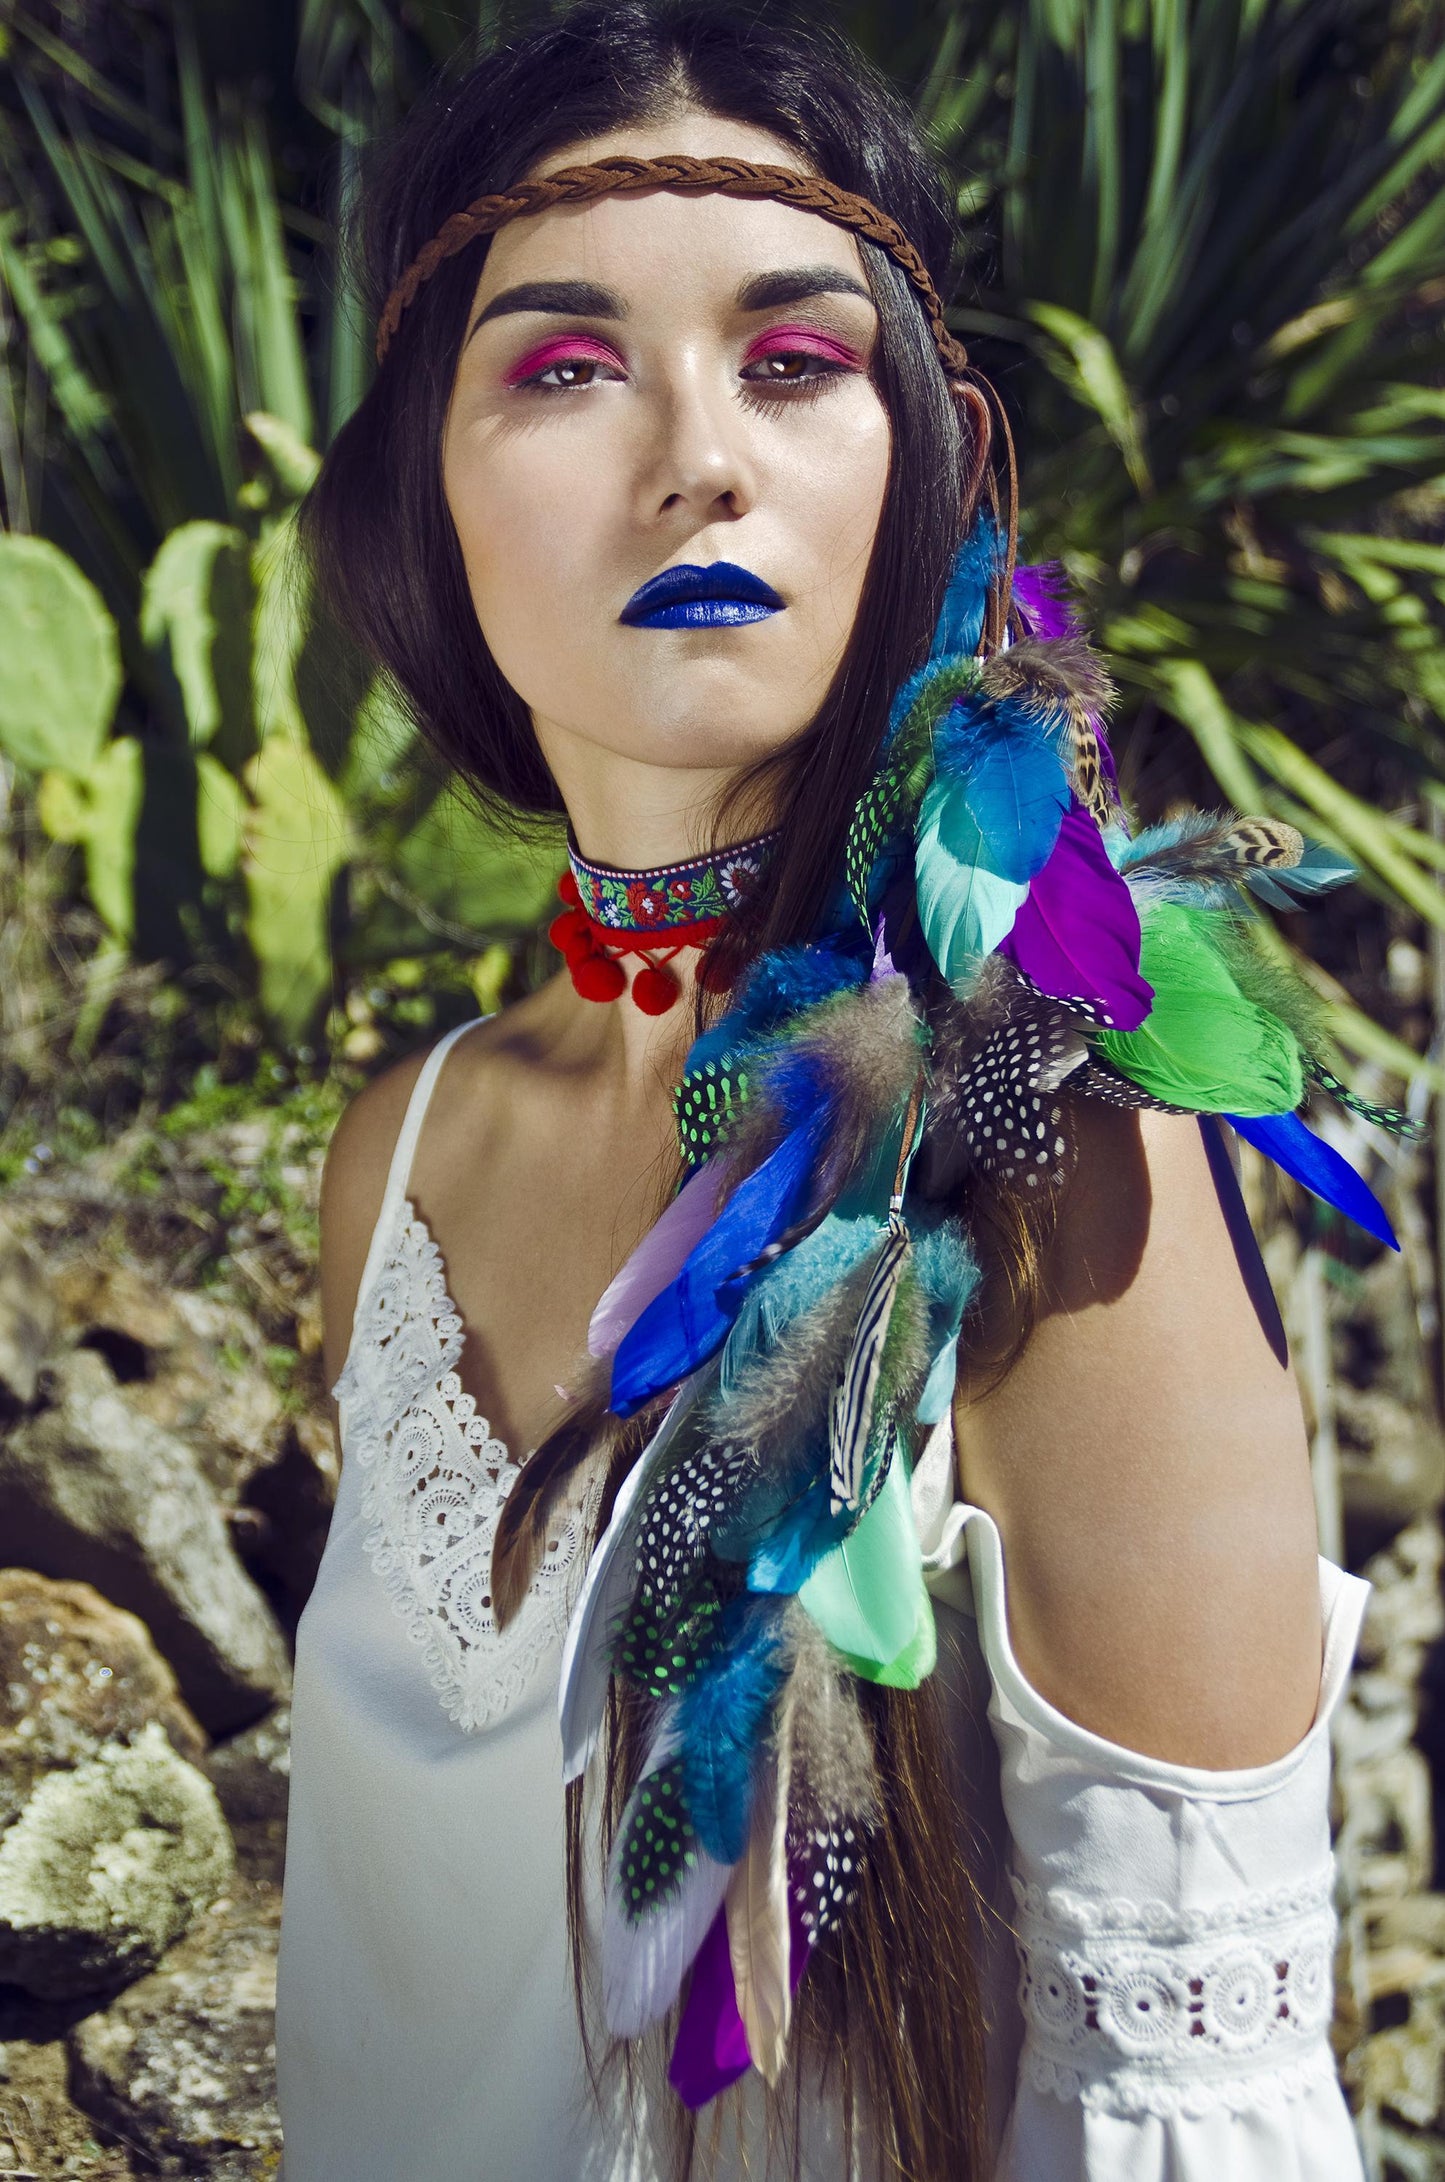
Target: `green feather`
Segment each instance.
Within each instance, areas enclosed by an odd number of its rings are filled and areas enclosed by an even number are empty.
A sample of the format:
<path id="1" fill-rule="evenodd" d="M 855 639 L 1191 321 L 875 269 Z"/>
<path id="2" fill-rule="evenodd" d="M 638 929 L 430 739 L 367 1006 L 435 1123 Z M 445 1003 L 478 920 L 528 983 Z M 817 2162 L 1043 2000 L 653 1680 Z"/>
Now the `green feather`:
<path id="1" fill-rule="evenodd" d="M 1291 1030 L 1278 1016 L 1245 996 L 1210 934 L 1211 914 L 1164 902 L 1152 910 L 1143 922 L 1141 970 L 1156 992 L 1150 1015 L 1137 1032 L 1098 1032 L 1094 1040 L 1101 1055 L 1150 1094 L 1168 1104 L 1190 1109 L 1254 1116 L 1294 1111 L 1303 1097 L 1304 1073 L 1300 1048 Z"/>
<path id="2" fill-rule="evenodd" d="M 624 1819 L 618 1859 L 619 1880 L 624 1917 L 633 1923 L 676 1894 L 697 1862 L 699 1847 L 686 1803 L 681 1759 L 673 1759 L 642 1781 L 635 1790 Z"/>
<path id="3" fill-rule="evenodd" d="M 870 1660 L 848 1656 L 846 1663 L 854 1673 L 879 1685 L 905 1689 L 915 1689 L 934 1670 L 937 1654 L 936 1623 L 931 1599 L 920 1577 L 917 1587 L 917 1621 L 913 1637 L 894 1660 L 882 1665 Z"/>
<path id="4" fill-rule="evenodd" d="M 911 1507 L 906 1463 L 896 1453 L 881 1490 L 852 1532 L 826 1554 L 798 1592 L 800 1603 L 829 1642 L 865 1672 L 892 1664 L 916 1640 L 919 1596 L 922 1590 L 921 1552 Z"/>

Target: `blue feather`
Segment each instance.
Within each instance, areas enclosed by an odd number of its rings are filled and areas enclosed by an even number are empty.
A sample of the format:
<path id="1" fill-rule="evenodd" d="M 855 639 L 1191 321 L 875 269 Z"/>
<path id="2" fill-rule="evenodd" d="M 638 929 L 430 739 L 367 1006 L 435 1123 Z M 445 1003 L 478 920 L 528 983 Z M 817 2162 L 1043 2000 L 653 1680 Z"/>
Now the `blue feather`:
<path id="1" fill-rule="evenodd" d="M 951 656 L 972 656 L 977 650 L 982 631 L 988 586 L 997 571 L 1000 557 L 1000 538 L 988 515 L 981 514 L 957 551 L 930 648 L 930 663 Z"/>
<path id="2" fill-rule="evenodd" d="M 1224 1116 L 1231 1126 L 1307 1189 L 1393 1249 L 1400 1249 L 1387 1215 L 1370 1188 L 1342 1156 L 1309 1129 L 1295 1113 L 1256 1117 Z"/>
<path id="3" fill-rule="evenodd" d="M 724 1610 L 719 1652 L 683 1695 L 678 1706 L 676 1726 L 688 1810 L 702 1850 L 722 1864 L 734 1864 L 746 1849 L 752 1808 L 754 1764 L 775 1700 L 791 1665 L 784 1637 L 784 1602 L 745 1595 Z"/>
<path id="4" fill-rule="evenodd" d="M 915 1416 L 920 1423 L 931 1426 L 939 1422 L 947 1413 L 954 1393 L 957 1376 L 957 1356 L 960 1327 L 956 1322 L 943 1335 L 935 1354 L 915 1409 Z"/>
<path id="5" fill-rule="evenodd" d="M 760 958 L 749 972 L 727 1012 L 694 1041 L 685 1064 L 689 1071 L 710 1060 L 717 1061 L 751 1038 L 765 1034 L 798 1012 L 867 980 L 871 957 L 858 942 L 848 948 L 831 941 L 779 949 Z"/>
<path id="6" fill-rule="evenodd" d="M 611 1408 L 617 1416 L 628 1417 L 654 1394 L 676 1383 L 720 1348 L 742 1304 L 748 1282 L 737 1277 L 791 1223 L 800 1208 L 831 1123 L 831 1103 L 824 1101 L 790 1132 L 762 1164 L 743 1181 L 683 1265 L 676 1279 L 649 1304 L 620 1342 L 612 1363 Z"/>
<path id="7" fill-rule="evenodd" d="M 1293 866 L 1248 868 L 1243 877 L 1256 895 L 1274 908 L 1289 911 L 1298 909 L 1323 894 L 1355 878 L 1357 868 L 1336 851 L 1323 844 L 1312 843 L 1307 848 L 1300 862 Z"/>
<path id="8" fill-rule="evenodd" d="M 1056 750 L 1036 734 L 1001 733 L 978 757 L 966 777 L 967 802 L 986 847 L 989 868 L 1003 879 L 1019 883 L 1031 880 L 1051 855 L 1071 799 L 1068 778 Z"/>
<path id="9" fill-rule="evenodd" d="M 720 1393 L 724 1399 L 735 1389 L 739 1375 L 760 1351 L 771 1349 L 786 1326 L 814 1305 L 848 1275 L 878 1240 L 878 1221 L 870 1216 L 848 1217 L 831 1212 L 793 1248 L 767 1266 L 751 1285 L 730 1333 L 721 1360 Z"/>
<path id="10" fill-rule="evenodd" d="M 903 680 L 892 700 L 883 746 L 886 750 L 936 670 L 942 663 L 959 657 L 970 658 L 977 652 L 986 607 L 988 586 L 1001 564 L 1000 536 L 988 515 L 982 515 L 957 550 L 926 663 Z"/>
<path id="11" fill-rule="evenodd" d="M 790 1596 L 800 1589 L 821 1558 L 844 1536 L 854 1519 L 832 1515 L 826 1475 L 793 1501 L 756 1545 L 748 1562 L 747 1582 L 750 1592 Z"/>

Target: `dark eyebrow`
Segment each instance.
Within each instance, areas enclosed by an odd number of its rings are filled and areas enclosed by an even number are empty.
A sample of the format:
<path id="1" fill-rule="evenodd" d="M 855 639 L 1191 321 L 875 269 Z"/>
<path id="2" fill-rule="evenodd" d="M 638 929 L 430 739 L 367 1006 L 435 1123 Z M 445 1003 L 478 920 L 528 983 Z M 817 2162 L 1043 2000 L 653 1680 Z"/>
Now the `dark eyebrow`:
<path id="1" fill-rule="evenodd" d="M 742 285 L 738 293 L 738 304 L 745 311 L 760 311 L 827 294 L 854 295 L 871 304 L 873 299 L 868 288 L 860 279 L 835 266 L 820 265 L 774 271 L 757 275 Z"/>
<path id="2" fill-rule="evenodd" d="M 468 338 L 485 322 L 504 315 L 521 312 L 534 312 L 619 319 L 626 317 L 626 306 L 613 292 L 593 283 L 581 281 L 539 281 L 518 284 L 499 293 L 479 313 L 470 330 Z"/>

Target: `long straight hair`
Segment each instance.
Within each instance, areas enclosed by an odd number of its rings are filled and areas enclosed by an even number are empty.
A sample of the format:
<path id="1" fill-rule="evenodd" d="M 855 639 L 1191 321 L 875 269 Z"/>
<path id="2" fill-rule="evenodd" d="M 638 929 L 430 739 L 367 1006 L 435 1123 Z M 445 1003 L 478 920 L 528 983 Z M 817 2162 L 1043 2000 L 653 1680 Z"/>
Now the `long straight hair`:
<path id="1" fill-rule="evenodd" d="M 548 155 L 627 125 L 651 123 L 690 108 L 769 131 L 825 178 L 877 201 L 913 239 L 940 291 L 949 292 L 954 230 L 942 182 L 901 101 L 838 34 L 772 7 L 766 16 L 709 0 L 585 0 L 538 30 L 445 73 L 372 166 L 351 248 L 374 316 L 405 267 L 450 214 L 478 196 L 511 186 Z M 500 822 L 520 827 L 563 810 L 522 702 L 502 677 L 480 629 L 442 484 L 440 446 L 455 366 L 486 243 L 480 239 L 441 265 L 420 288 L 367 395 L 337 437 L 301 510 L 301 535 L 322 601 L 381 670 L 439 762 Z M 844 1928 L 820 1945 L 799 2006 L 805 2043 L 841 2096 L 846 2136 L 862 2129 L 893 2172 L 914 2182 L 983 2182 L 988 2157 L 982 2012 L 972 1962 L 982 1911 L 964 1842 L 971 1828 L 955 1804 L 936 1691 L 929 1682 L 916 1692 L 864 1689 L 887 1804 Z M 813 722 L 786 750 L 753 771 L 717 817 L 761 784 L 780 832 L 769 889 L 728 938 L 735 958 L 813 936 L 835 885 L 850 813 L 875 764 L 894 690 L 925 657 L 957 546 L 986 491 L 1012 536 L 1012 502 L 990 473 L 986 382 L 966 408 L 952 396 L 908 281 L 885 252 L 859 244 L 880 324 L 873 375 L 892 427 L 891 470 L 858 612 L 839 668 Z M 502 1607 L 527 1584 L 529 1554 L 550 1499 L 595 1443 L 601 1409 L 573 1416 L 524 1467 L 498 1535 L 493 1585 Z M 637 1725 L 617 1706 L 606 1744 L 604 1833 L 615 1820 L 639 1764 Z M 568 1901 L 580 2011 L 585 1987 L 584 1832 L 576 1796 L 569 1806 Z M 603 1511 L 635 1444 L 625 1432 L 615 1445 Z M 797 2135 L 779 2098 L 772 2118 L 798 2166 Z"/>

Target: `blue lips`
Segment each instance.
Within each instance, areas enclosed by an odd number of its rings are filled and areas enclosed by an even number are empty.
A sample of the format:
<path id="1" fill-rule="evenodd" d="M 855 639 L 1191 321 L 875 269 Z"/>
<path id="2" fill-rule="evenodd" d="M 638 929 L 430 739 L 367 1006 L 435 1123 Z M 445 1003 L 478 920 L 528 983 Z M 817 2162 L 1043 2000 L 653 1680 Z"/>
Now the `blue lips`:
<path id="1" fill-rule="evenodd" d="M 706 566 L 684 565 L 667 569 L 638 588 L 624 607 L 618 619 L 626 626 L 664 629 L 703 628 L 735 625 L 762 620 L 783 609 L 785 602 L 773 588 L 751 572 L 735 564 L 721 561 Z"/>

